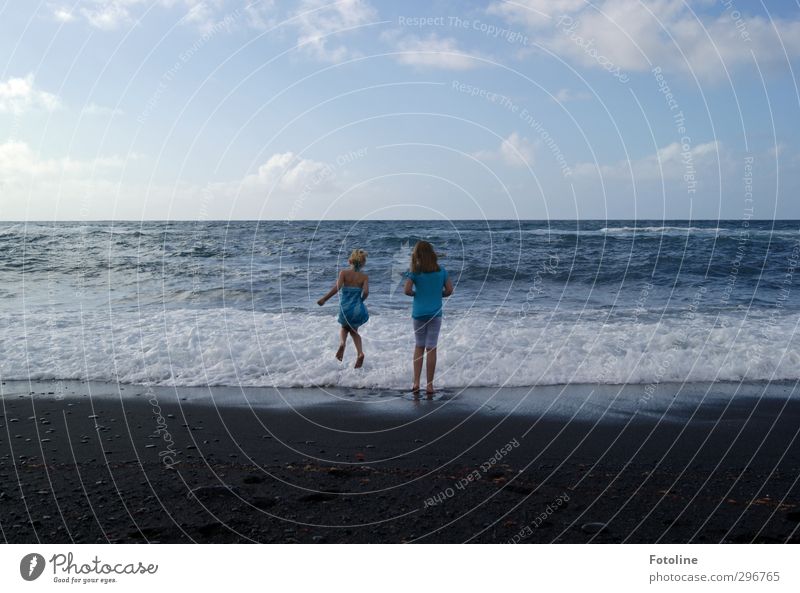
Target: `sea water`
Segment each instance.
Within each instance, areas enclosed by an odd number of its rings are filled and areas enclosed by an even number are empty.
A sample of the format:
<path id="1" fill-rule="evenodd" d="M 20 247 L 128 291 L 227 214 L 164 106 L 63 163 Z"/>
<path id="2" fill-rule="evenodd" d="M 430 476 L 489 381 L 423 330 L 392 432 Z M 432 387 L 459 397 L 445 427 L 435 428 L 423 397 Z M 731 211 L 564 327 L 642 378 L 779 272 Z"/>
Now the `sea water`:
<path id="1" fill-rule="evenodd" d="M 412 349 L 411 304 L 402 287 L 411 249 L 420 238 L 433 243 L 456 288 L 446 303 L 437 374 L 439 387 L 512 387 L 571 384 L 640 384 L 654 396 L 662 383 L 737 381 L 792 381 L 800 378 L 800 271 L 800 221 L 603 221 L 359 221 L 0 223 L 0 379 L 5 380 L 69 379 L 184 386 L 328 387 L 394 389 L 408 387 Z M 354 247 L 368 250 L 370 320 L 361 330 L 367 357 L 363 369 L 353 369 L 354 350 L 350 344 L 342 364 L 333 357 L 338 341 L 335 297 L 323 308 L 315 303 L 328 290 Z"/>

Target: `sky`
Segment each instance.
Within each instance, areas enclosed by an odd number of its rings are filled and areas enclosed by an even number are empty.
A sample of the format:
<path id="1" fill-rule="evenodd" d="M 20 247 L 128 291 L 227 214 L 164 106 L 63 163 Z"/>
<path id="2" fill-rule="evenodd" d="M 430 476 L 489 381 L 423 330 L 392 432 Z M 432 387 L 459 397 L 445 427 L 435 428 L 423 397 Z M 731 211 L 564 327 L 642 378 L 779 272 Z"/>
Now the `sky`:
<path id="1" fill-rule="evenodd" d="M 691 0 L 524 0 L 506 1 L 266 0 L 12 0 L 0 6 L 0 221 L 303 219 L 800 219 L 800 99 L 797 72 L 800 49 L 800 5 L 797 1 Z"/>

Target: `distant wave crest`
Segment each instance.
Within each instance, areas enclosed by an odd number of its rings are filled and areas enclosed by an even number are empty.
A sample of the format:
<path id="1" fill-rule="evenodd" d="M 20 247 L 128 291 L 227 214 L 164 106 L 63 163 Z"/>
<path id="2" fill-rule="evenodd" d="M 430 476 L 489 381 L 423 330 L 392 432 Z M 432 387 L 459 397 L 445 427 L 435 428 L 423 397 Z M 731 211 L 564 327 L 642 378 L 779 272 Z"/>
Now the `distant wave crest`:
<path id="1" fill-rule="evenodd" d="M 602 233 L 682 233 L 686 234 L 691 233 L 710 233 L 714 234 L 727 231 L 728 229 L 717 227 L 697 227 L 691 226 L 687 227 L 671 226 L 654 226 L 636 227 L 625 226 L 621 227 L 604 227 L 599 231 Z"/>

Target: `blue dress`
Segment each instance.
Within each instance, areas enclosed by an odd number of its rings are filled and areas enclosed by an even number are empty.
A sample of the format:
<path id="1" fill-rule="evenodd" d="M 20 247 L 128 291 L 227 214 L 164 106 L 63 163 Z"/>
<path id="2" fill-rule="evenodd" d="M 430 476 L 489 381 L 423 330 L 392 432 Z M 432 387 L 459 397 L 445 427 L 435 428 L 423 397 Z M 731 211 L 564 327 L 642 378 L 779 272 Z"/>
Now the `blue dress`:
<path id="1" fill-rule="evenodd" d="M 362 289 L 359 287 L 343 286 L 339 293 L 339 308 L 338 321 L 342 326 L 356 329 L 368 321 L 369 315 L 362 298 Z"/>

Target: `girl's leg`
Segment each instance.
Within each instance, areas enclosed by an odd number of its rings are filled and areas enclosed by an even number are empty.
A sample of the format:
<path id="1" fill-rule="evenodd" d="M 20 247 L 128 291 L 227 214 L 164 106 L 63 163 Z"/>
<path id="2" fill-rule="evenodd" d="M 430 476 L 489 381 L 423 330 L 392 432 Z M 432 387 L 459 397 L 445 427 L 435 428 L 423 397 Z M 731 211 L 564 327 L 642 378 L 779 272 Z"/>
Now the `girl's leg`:
<path id="1" fill-rule="evenodd" d="M 417 392 L 419 391 L 420 380 L 423 363 L 424 347 L 417 346 L 414 348 L 413 363 L 413 378 L 412 391 Z"/>
<path id="2" fill-rule="evenodd" d="M 362 340 L 360 336 L 356 330 L 350 328 L 349 332 L 357 351 L 357 356 L 363 354 L 362 345 Z"/>
<path id="3" fill-rule="evenodd" d="M 345 327 L 341 327 L 340 332 L 340 342 L 339 347 L 336 353 L 336 358 L 340 361 L 342 361 L 345 349 L 346 344 L 346 340 L 348 332 Z"/>
<path id="4" fill-rule="evenodd" d="M 413 325 L 415 341 L 415 347 L 413 357 L 413 376 L 412 391 L 416 397 L 419 391 L 421 374 L 423 363 L 425 338 L 426 332 L 426 324 L 424 320 L 416 319 L 412 319 Z"/>
<path id="5" fill-rule="evenodd" d="M 433 395 L 434 391 L 434 386 L 433 386 L 437 357 L 437 347 L 427 348 L 426 374 L 427 382 L 426 393 L 429 395 Z"/>
<path id="6" fill-rule="evenodd" d="M 362 340 L 360 336 L 356 330 L 350 328 L 350 335 L 353 341 L 357 351 L 357 356 L 355 366 L 355 368 L 359 368 L 363 365 L 364 355 L 362 347 Z"/>
<path id="7" fill-rule="evenodd" d="M 427 351 L 426 376 L 427 382 L 426 393 L 430 399 L 435 391 L 433 385 L 437 360 L 437 346 L 439 333 L 441 328 L 442 317 L 435 317 L 429 321 L 425 344 Z"/>

